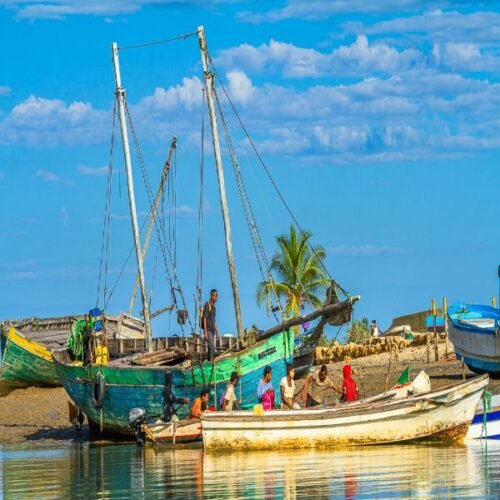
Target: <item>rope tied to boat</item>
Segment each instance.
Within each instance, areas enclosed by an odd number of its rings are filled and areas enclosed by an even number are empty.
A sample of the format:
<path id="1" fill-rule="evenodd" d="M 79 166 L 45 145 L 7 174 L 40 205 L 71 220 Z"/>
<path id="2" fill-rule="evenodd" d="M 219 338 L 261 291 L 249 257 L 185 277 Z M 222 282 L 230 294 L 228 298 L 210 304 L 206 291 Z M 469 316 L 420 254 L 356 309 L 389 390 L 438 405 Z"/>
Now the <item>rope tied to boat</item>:
<path id="1" fill-rule="evenodd" d="M 491 401 L 492 397 L 491 393 L 485 389 L 483 393 L 482 400 L 483 398 L 483 416 L 481 436 L 485 439 L 487 439 L 487 413 L 491 411 L 492 407 Z"/>

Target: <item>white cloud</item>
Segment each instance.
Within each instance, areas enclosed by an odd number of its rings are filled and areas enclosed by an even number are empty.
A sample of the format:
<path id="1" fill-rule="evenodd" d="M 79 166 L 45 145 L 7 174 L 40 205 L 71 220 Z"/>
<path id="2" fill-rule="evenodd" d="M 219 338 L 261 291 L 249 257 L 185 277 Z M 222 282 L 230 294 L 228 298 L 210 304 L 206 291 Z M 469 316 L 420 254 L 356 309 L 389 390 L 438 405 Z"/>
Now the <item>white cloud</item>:
<path id="1" fill-rule="evenodd" d="M 61 20 L 73 15 L 80 15 L 103 16 L 108 22 L 112 16 L 132 14 L 149 5 L 178 5 L 180 0 L 108 0 L 104 1 L 100 0 L 52 0 L 50 3 L 45 0 L 0 0 L 0 5 L 15 9 L 18 18 L 25 19 L 48 19 Z M 222 0 L 183 0 L 183 4 L 199 5 L 201 7 L 207 7 L 225 2 Z"/>
<path id="2" fill-rule="evenodd" d="M 64 226 L 67 226 L 69 223 L 70 218 L 68 210 L 67 211 L 66 207 L 61 207 L 59 214 L 61 221 Z"/>
<path id="3" fill-rule="evenodd" d="M 73 183 L 70 180 L 63 178 L 56 174 L 48 170 L 44 169 L 38 169 L 34 177 L 42 179 L 44 182 L 66 184 L 69 185 Z"/>
<path id="4" fill-rule="evenodd" d="M 358 14 L 362 13 L 373 14 L 388 12 L 407 12 L 418 11 L 422 9 L 421 1 L 417 0 L 386 0 L 382 2 L 361 0 L 288 0 L 285 7 L 268 11 L 263 13 L 242 12 L 238 17 L 241 21 L 257 24 L 265 22 L 277 22 L 289 19 L 306 19 L 313 20 L 322 19 L 341 14 L 351 13 Z M 440 1 L 436 0 L 432 3 L 439 5 L 448 5 L 448 1 Z"/>
<path id="5" fill-rule="evenodd" d="M 492 42 L 496 44 L 500 38 L 500 13 L 492 11 L 488 12 L 482 11 L 463 13 L 456 11 L 446 11 L 435 9 L 424 13 L 405 17 L 397 17 L 367 25 L 356 22 L 347 23 L 344 27 L 347 31 L 358 33 L 377 34 L 394 34 L 399 33 L 423 35 L 428 40 L 443 42 L 450 41 Z"/>
<path id="6" fill-rule="evenodd" d="M 90 103 L 78 102 L 67 104 L 61 100 L 31 96 L 24 101 L 16 105 L 8 115 L 0 121 L 0 144 L 6 145 L 41 146 L 45 147 L 49 146 L 83 144 L 91 144 L 100 142 L 107 136 L 106 132 L 109 128 L 109 116 L 107 112 L 94 109 Z"/>
<path id="7" fill-rule="evenodd" d="M 347 75 L 353 75 L 381 72 L 385 73 L 404 72 L 423 65 L 425 58 L 420 51 L 413 49 L 406 49 L 401 51 L 382 43 L 370 44 L 366 35 L 359 35 L 352 44 L 342 46 L 328 53 L 324 53 L 316 50 L 297 47 L 292 44 L 272 40 L 267 44 L 263 44 L 257 47 L 246 44 L 220 51 L 215 63 L 227 69 L 238 69 L 253 73 L 270 73 L 280 70 L 284 78 L 299 78 L 332 76 L 343 77 Z"/>
<path id="8" fill-rule="evenodd" d="M 11 93 L 11 88 L 7 86 L 0 86 L 0 97 L 5 96 L 9 96 Z"/>
<path id="9" fill-rule="evenodd" d="M 254 89 L 251 81 L 248 77 L 244 72 L 237 70 L 233 70 L 235 71 L 228 72 L 226 76 L 227 77 L 229 90 L 231 97 L 237 102 L 244 104 L 250 99 L 253 93 Z"/>
<path id="10" fill-rule="evenodd" d="M 103 177 L 108 175 L 109 168 L 108 166 L 96 167 L 91 167 L 84 165 L 79 165 L 78 168 L 79 173 L 84 176 L 97 177 Z"/>

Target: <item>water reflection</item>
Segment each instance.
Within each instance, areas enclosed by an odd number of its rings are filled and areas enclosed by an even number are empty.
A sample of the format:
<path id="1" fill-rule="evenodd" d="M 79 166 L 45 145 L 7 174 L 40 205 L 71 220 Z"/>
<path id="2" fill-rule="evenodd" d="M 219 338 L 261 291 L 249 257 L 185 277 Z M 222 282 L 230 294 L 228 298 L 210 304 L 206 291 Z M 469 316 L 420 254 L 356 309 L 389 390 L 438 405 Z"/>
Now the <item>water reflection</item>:
<path id="1" fill-rule="evenodd" d="M 134 445 L 93 446 L 87 445 L 50 448 L 19 446 L 3 447 L 0 451 L 0 487 L 4 498 L 131 498 L 174 497 L 221 498 L 278 498 L 295 499 L 307 497 L 313 498 L 406 497 L 497 497 L 500 493 L 500 443 L 492 442 L 486 449 L 479 441 L 463 447 L 395 446 L 358 448 L 330 451 L 313 451 L 262 453 L 204 454 L 202 449 L 139 449 Z"/>

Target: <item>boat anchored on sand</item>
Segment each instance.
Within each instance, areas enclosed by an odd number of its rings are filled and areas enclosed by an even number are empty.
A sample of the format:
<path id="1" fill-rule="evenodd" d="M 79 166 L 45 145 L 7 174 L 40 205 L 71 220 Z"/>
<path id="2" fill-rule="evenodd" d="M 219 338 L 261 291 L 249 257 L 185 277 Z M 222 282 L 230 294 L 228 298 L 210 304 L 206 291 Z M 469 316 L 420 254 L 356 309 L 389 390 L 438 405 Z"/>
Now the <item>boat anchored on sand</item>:
<path id="1" fill-rule="evenodd" d="M 247 411 L 207 413 L 202 416 L 202 430 L 204 446 L 207 451 L 231 450 L 301 448 L 321 448 L 396 443 L 419 441 L 460 442 L 464 440 L 483 392 L 489 381 L 487 374 L 465 382 L 453 385 L 441 390 L 397 400 L 349 403 L 330 408 L 305 410 L 270 410 L 259 416 Z"/>
<path id="2" fill-rule="evenodd" d="M 463 359 L 471 371 L 478 373 L 500 374 L 500 310 L 486 305 L 468 304 L 458 303 L 449 307 L 447 317 L 449 337 L 454 346 L 457 359 Z"/>
<path id="3" fill-rule="evenodd" d="M 65 348 L 73 323 L 83 316 L 67 316 L 54 318 L 32 318 L 24 320 L 5 322 L 0 333 L 1 354 L 0 359 L 0 380 L 7 383 L 20 382 L 24 385 L 49 386 L 56 386 L 60 384 L 52 358 L 52 350 Z M 109 353 L 112 358 L 131 352 L 144 349 L 143 321 L 125 314 L 117 316 L 106 316 L 104 320 L 107 334 L 106 340 Z"/>

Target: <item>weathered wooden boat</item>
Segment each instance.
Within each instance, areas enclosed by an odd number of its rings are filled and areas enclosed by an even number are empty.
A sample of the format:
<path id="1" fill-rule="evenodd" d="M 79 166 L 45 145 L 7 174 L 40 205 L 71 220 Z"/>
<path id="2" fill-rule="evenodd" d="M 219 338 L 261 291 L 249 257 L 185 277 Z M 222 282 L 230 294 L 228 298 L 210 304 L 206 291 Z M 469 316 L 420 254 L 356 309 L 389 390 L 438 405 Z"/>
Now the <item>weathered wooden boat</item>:
<path id="1" fill-rule="evenodd" d="M 52 358 L 52 350 L 64 348 L 73 322 L 80 317 L 74 316 L 55 318 L 33 318 L 25 320 L 6 322 L 2 325 L 0 336 L 1 350 L 0 379 L 4 382 L 21 382 L 25 385 L 54 386 L 60 385 Z M 105 316 L 108 348 L 111 358 L 143 350 L 144 346 L 143 324 L 142 320 L 124 314 L 117 316 Z"/>
<path id="2" fill-rule="evenodd" d="M 462 359 L 473 372 L 480 373 L 500 374 L 500 310 L 486 305 L 466 304 L 458 303 L 449 307 L 447 317 L 449 337 L 454 346 L 457 359 Z"/>
<path id="3" fill-rule="evenodd" d="M 176 422 L 171 422 L 167 423 L 163 422 L 159 422 L 152 424 L 144 424 L 142 428 L 145 438 L 155 443 L 168 444 L 195 443 L 202 440 L 202 436 L 201 421 L 198 419 L 189 419 Z"/>
<path id="4" fill-rule="evenodd" d="M 129 434 L 133 433 L 128 424 L 128 416 L 131 409 L 138 407 L 143 408 L 149 417 L 161 417 L 163 410 L 163 394 L 166 372 L 171 372 L 173 390 L 176 397 L 192 400 L 199 395 L 203 387 L 212 386 L 214 406 L 217 406 L 230 380 L 231 373 L 236 370 L 240 375 L 240 381 L 237 388 L 237 396 L 244 408 L 248 408 L 256 403 L 256 388 L 265 366 L 271 366 L 276 380 L 286 375 L 286 363 L 292 361 L 294 332 L 288 330 L 273 335 L 245 349 L 221 355 L 213 362 L 196 360 L 194 353 L 181 361 L 177 366 L 144 366 L 133 364 L 134 356 L 120 359 L 103 366 L 94 365 L 80 366 L 73 364 L 67 350 L 54 351 L 53 356 L 59 380 L 74 403 L 81 408 L 91 422 L 103 429 L 119 434 Z M 95 390 L 98 373 L 104 382 L 104 394 L 102 394 L 100 404 L 96 405 L 92 395 Z M 179 418 L 186 418 L 189 407 L 184 407 L 179 410 Z"/>
<path id="5" fill-rule="evenodd" d="M 267 411 L 262 417 L 247 411 L 208 413 L 202 416 L 202 431 L 205 450 L 237 450 L 293 448 L 316 448 L 410 442 L 423 440 L 440 441 L 463 441 L 489 378 L 485 375 L 480 377 L 423 395 L 388 401 L 383 400 L 367 403 L 345 404 L 330 408 L 305 410 L 279 410 Z"/>
<path id="6" fill-rule="evenodd" d="M 467 434 L 467 439 L 500 439 L 500 395 L 491 396 L 491 401 L 488 401 L 484 396 L 478 407 Z"/>

